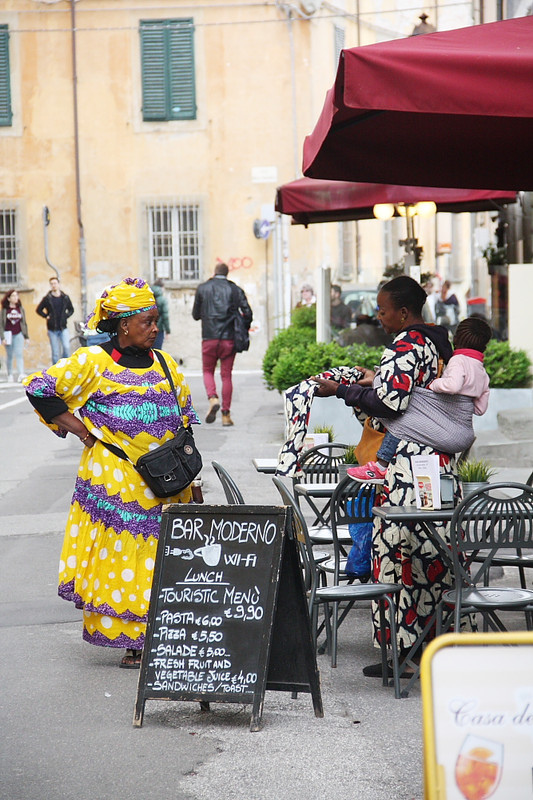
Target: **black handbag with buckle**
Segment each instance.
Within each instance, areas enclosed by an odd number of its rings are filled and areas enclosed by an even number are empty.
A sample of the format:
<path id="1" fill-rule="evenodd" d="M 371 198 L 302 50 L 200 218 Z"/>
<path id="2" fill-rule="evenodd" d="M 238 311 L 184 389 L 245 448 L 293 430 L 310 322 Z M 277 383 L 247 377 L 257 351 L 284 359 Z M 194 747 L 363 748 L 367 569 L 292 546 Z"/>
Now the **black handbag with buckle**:
<path id="1" fill-rule="evenodd" d="M 156 497 L 167 497 L 178 494 L 191 484 L 202 468 L 202 458 L 196 447 L 192 433 L 189 428 L 181 428 L 173 439 L 140 457 L 136 463 L 135 467 Z"/>
<path id="2" fill-rule="evenodd" d="M 168 497 L 178 494 L 189 486 L 202 469 L 202 458 L 196 447 L 192 431 L 189 427 L 181 427 L 173 439 L 141 456 L 134 465 L 137 470 L 156 497 Z M 176 400 L 181 415 L 183 417 L 178 397 L 169 369 L 163 356 L 159 351 L 154 351 L 163 368 Z M 116 446 L 104 442 L 105 446 L 120 457 L 129 460 L 125 452 Z"/>

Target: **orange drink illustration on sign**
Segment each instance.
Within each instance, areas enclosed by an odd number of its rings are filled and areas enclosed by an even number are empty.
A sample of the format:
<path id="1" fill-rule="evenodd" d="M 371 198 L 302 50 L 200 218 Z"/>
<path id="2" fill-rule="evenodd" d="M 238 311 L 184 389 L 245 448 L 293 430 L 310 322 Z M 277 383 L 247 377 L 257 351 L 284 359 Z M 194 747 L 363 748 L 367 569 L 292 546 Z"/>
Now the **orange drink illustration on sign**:
<path id="1" fill-rule="evenodd" d="M 500 781 L 503 763 L 503 744 L 470 735 L 464 741 L 458 756 L 455 769 L 455 777 L 457 786 L 466 800 L 484 800 L 492 795 Z"/>

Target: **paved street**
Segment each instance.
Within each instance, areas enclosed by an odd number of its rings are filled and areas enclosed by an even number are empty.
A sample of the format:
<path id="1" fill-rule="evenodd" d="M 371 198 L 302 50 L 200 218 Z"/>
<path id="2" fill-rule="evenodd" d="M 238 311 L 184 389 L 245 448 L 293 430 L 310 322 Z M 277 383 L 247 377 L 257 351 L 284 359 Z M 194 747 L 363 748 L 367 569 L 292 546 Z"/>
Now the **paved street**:
<path id="1" fill-rule="evenodd" d="M 80 612 L 56 596 L 57 561 L 81 445 L 72 436 L 61 442 L 42 425 L 27 402 L 16 403 L 24 396 L 21 388 L 1 386 L 0 391 L 0 432 L 3 456 L 0 465 L 0 642 L 2 657 L 0 792 L 1 800 L 106 800 L 129 797 L 165 800 L 216 800 L 220 799 L 277 800 L 283 796 L 313 800 L 325 792 L 336 800 L 418 800 L 422 799 L 421 702 L 418 686 L 407 699 L 395 700 L 392 690 L 362 675 L 361 667 L 377 659 L 370 641 L 369 608 L 354 612 L 340 630 L 338 668 L 331 669 L 326 655 L 319 658 L 325 717 L 316 720 L 308 694 L 293 700 L 288 693 L 266 692 L 262 732 L 249 733 L 249 706 L 213 704 L 210 713 L 200 713 L 198 704 L 147 701 L 143 728 L 134 730 L 132 722 L 138 672 L 118 669 L 119 652 L 82 643 Z M 204 458 L 204 494 L 207 503 L 224 503 L 223 493 L 210 461 L 219 460 L 231 473 L 249 503 L 279 503 L 269 476 L 257 474 L 251 464 L 252 457 L 273 457 L 284 437 L 280 395 L 265 390 L 259 373 L 237 373 L 235 381 L 234 428 L 223 429 L 220 420 L 197 430 L 197 442 Z M 195 404 L 203 419 L 207 405 L 199 375 L 188 376 Z"/>

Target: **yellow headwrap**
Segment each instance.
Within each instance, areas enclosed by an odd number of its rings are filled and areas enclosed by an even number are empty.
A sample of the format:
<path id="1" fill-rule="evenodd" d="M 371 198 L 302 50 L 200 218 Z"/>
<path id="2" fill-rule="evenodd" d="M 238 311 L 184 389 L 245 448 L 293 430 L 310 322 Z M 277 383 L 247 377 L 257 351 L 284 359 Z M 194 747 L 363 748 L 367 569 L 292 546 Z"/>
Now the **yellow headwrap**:
<path id="1" fill-rule="evenodd" d="M 86 324 L 89 329 L 96 329 L 100 322 L 107 319 L 127 317 L 137 313 L 156 308 L 155 298 L 148 284 L 142 278 L 126 278 L 120 283 L 106 289 L 97 301 L 94 309 L 87 319 Z"/>

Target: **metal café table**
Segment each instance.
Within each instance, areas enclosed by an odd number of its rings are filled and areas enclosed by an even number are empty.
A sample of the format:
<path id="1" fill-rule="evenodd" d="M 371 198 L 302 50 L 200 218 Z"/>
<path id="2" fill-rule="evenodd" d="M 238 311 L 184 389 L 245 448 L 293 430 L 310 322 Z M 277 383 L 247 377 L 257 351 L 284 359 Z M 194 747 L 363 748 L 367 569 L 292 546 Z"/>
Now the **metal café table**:
<path id="1" fill-rule="evenodd" d="M 278 464 L 278 458 L 252 458 L 252 463 L 256 470 L 261 473 L 266 474 L 275 474 Z"/>
<path id="2" fill-rule="evenodd" d="M 385 504 L 373 508 L 373 514 L 389 522 L 406 523 L 415 523 L 424 529 L 441 554 L 448 566 L 453 566 L 451 551 L 449 547 L 439 534 L 436 525 L 440 523 L 451 521 L 455 507 L 450 505 L 437 510 L 420 509 L 415 506 L 390 506 Z"/>
<path id="3" fill-rule="evenodd" d="M 373 508 L 373 514 L 388 522 L 403 523 L 417 523 L 427 534 L 429 539 L 436 547 L 447 566 L 453 568 L 451 549 L 437 531 L 437 524 L 451 521 L 454 511 L 454 507 L 449 505 L 437 510 L 420 509 L 415 506 L 390 506 L 386 504 Z M 421 650 L 426 639 L 436 621 L 436 611 L 431 616 L 422 632 L 412 646 L 400 667 L 400 675 L 407 664 Z M 402 696 L 406 697 L 414 683 L 418 679 L 421 667 L 417 667 L 402 691 Z"/>
<path id="4" fill-rule="evenodd" d="M 298 482 L 294 484 L 294 492 L 298 501 L 300 495 L 304 497 L 314 513 L 316 518 L 314 524 L 328 527 L 330 523 L 330 509 L 331 499 L 334 492 L 338 485 L 338 482 L 311 483 L 303 482 Z M 326 500 L 325 505 L 320 509 L 314 501 L 315 499 Z"/>

